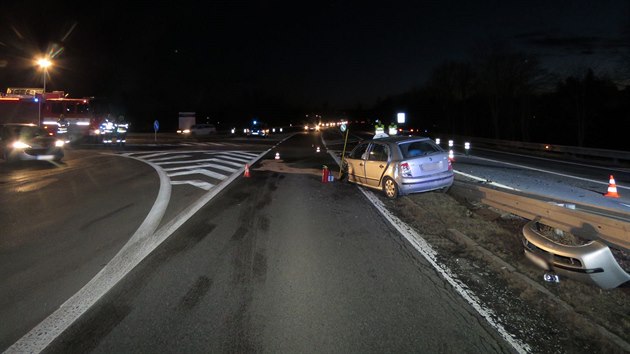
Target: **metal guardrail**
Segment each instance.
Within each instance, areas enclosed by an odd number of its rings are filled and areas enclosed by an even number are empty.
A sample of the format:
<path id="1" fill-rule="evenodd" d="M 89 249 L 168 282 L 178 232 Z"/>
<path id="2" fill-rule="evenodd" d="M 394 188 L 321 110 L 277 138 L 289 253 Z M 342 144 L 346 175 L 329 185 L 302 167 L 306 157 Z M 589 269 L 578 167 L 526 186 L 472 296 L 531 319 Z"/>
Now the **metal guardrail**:
<path id="1" fill-rule="evenodd" d="M 538 219 L 540 223 L 550 226 L 589 240 L 599 240 L 613 247 L 630 251 L 630 215 L 602 215 L 608 213 L 592 213 L 576 204 L 576 209 L 571 209 L 557 204 L 552 200 L 535 199 L 515 192 L 506 192 L 463 182 L 457 182 L 451 189 L 453 193 L 478 200 L 487 205 L 532 220 Z"/>

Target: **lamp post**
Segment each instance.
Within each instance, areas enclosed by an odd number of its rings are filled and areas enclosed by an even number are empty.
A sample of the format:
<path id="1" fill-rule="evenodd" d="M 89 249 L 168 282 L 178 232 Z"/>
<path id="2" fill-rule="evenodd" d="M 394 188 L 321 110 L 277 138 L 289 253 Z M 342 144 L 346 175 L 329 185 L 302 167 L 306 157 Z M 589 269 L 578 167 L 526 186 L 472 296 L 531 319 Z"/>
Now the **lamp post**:
<path id="1" fill-rule="evenodd" d="M 42 58 L 37 60 L 37 65 L 38 63 L 39 67 L 43 69 L 43 93 L 41 98 L 38 103 L 39 103 L 38 112 L 38 125 L 42 126 L 41 125 L 41 102 L 44 98 L 45 100 L 46 87 L 46 83 L 47 71 L 48 67 L 52 65 L 52 62 L 47 58 Z"/>

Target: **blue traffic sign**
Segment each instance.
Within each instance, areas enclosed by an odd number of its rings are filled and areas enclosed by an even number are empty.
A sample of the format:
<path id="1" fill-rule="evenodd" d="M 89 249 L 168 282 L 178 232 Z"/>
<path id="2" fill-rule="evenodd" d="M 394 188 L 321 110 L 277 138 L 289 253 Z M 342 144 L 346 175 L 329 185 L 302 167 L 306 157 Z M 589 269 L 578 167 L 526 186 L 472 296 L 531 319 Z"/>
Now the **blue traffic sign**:
<path id="1" fill-rule="evenodd" d="M 159 129 L 159 124 L 158 120 L 155 120 L 153 125 L 154 127 L 155 132 L 157 132 Z"/>

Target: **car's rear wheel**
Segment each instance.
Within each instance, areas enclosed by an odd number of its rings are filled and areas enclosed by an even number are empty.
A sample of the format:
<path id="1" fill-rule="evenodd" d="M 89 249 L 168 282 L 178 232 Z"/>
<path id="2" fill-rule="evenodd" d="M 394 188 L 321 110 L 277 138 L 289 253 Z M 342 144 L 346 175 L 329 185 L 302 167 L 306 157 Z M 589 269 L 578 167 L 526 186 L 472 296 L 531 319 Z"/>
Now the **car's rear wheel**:
<path id="1" fill-rule="evenodd" d="M 398 187 L 396 183 L 393 179 L 389 177 L 385 177 L 383 181 L 383 192 L 385 193 L 386 197 L 390 199 L 394 199 L 398 197 L 399 193 L 399 191 Z"/>

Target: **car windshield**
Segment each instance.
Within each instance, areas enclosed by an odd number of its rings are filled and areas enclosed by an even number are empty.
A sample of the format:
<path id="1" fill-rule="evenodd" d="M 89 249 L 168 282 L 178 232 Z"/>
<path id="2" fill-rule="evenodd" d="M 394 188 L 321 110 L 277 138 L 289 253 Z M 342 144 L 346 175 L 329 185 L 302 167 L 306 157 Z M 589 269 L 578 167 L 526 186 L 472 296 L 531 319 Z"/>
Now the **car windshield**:
<path id="1" fill-rule="evenodd" d="M 411 158 L 421 156 L 429 155 L 434 153 L 444 151 L 437 145 L 429 140 L 424 140 L 420 141 L 415 141 L 399 144 L 399 147 L 404 158 Z"/>

